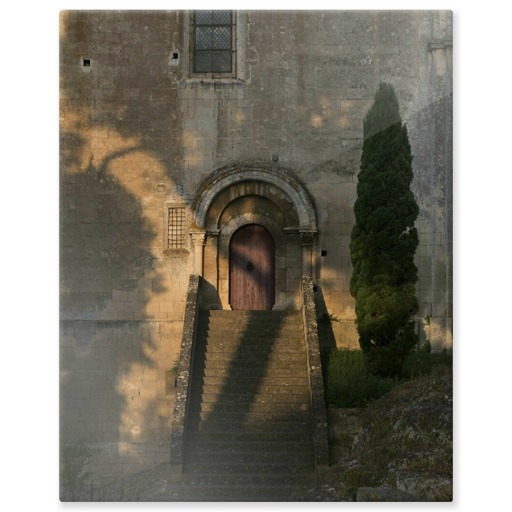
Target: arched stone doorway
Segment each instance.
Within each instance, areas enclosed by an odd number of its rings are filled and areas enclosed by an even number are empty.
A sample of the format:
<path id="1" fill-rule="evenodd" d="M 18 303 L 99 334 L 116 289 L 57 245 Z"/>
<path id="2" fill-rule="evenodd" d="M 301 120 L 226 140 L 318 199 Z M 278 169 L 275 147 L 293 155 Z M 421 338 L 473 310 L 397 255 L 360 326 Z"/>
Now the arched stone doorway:
<path id="1" fill-rule="evenodd" d="M 306 190 L 288 170 L 263 164 L 247 164 L 227 167 L 218 171 L 202 184 L 192 206 L 194 221 L 191 232 L 194 249 L 194 273 L 202 275 L 210 285 L 211 296 L 206 298 L 206 307 L 230 308 L 230 256 L 229 251 L 231 239 L 240 228 L 249 225 L 259 225 L 268 232 L 274 241 L 275 261 L 275 300 L 274 309 L 295 309 L 298 305 L 301 275 L 312 275 L 314 235 L 316 231 L 316 216 L 312 202 Z"/>
<path id="2" fill-rule="evenodd" d="M 235 232 L 231 239 L 229 247 L 229 302 L 232 310 L 271 310 L 275 302 L 275 247 L 273 237 L 266 228 L 257 224 L 247 224 Z"/>

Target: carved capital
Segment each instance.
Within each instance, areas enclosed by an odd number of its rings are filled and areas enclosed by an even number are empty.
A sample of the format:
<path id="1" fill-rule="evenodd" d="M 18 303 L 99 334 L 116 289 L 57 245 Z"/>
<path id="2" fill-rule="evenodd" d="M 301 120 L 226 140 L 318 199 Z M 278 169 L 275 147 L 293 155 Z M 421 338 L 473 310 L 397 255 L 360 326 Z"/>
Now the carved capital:
<path id="1" fill-rule="evenodd" d="M 315 231 L 311 230 L 301 230 L 300 233 L 300 245 L 305 246 L 309 246 L 313 245 L 315 233 Z"/>
<path id="2" fill-rule="evenodd" d="M 204 232 L 189 232 L 190 237 L 191 235 L 192 245 L 195 246 L 205 246 L 206 237 L 206 233 Z"/>

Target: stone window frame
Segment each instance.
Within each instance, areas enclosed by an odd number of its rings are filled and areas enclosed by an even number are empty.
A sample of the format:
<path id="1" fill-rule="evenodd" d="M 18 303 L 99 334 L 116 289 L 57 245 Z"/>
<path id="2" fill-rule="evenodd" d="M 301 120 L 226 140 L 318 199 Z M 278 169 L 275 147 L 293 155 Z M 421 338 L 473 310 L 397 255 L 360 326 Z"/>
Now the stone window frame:
<path id="1" fill-rule="evenodd" d="M 243 11 L 239 11 L 231 10 L 234 22 L 233 25 L 232 46 L 233 50 L 233 69 L 231 73 L 194 73 L 193 68 L 193 31 L 194 23 L 193 19 L 195 11 L 186 11 L 183 18 L 184 24 L 183 37 L 182 42 L 184 53 L 187 58 L 181 59 L 181 70 L 185 78 L 182 82 L 183 85 L 199 83 L 204 85 L 221 83 L 228 85 L 242 85 L 246 82 L 245 46 L 247 13 Z"/>
<path id="2" fill-rule="evenodd" d="M 164 224 L 163 228 L 164 238 L 164 253 L 170 253 L 189 252 L 189 242 L 188 229 L 190 222 L 190 214 L 186 204 L 178 202 L 169 202 L 164 205 Z M 181 225 L 176 228 L 181 231 L 182 243 L 178 246 L 170 246 L 171 241 L 170 237 L 171 209 L 179 209 L 184 211 L 182 212 Z"/>

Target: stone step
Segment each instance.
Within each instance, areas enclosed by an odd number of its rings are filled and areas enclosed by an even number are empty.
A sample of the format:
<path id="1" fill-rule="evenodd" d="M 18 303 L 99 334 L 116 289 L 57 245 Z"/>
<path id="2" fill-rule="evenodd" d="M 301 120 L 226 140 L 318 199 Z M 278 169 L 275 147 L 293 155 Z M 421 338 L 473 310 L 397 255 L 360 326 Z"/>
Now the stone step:
<path id="1" fill-rule="evenodd" d="M 243 402 L 233 403 L 203 403 L 194 399 L 194 403 L 191 404 L 189 411 L 190 417 L 197 417 L 198 413 L 203 413 L 206 419 L 220 419 L 223 414 L 227 421 L 248 421 L 251 419 L 254 421 L 270 421 L 276 420 L 281 421 L 293 418 L 307 420 L 309 417 L 309 412 L 310 405 L 303 400 L 296 403 L 271 402 L 252 404 L 244 404 Z"/>
<path id="2" fill-rule="evenodd" d="M 252 390 L 233 390 L 228 393 L 220 392 L 202 392 L 198 389 L 191 389 L 191 403 L 196 403 L 200 402 L 205 403 L 222 405 L 223 404 L 237 404 L 246 407 L 251 407 L 260 404 L 278 404 L 285 408 L 287 405 L 302 404 L 310 405 L 310 395 L 307 393 L 280 393 L 276 391 L 275 393 L 260 393 L 258 389 Z"/>
<path id="3" fill-rule="evenodd" d="M 226 391 L 231 389 L 246 388 L 262 390 L 268 388 L 283 390 L 297 386 L 301 387 L 306 386 L 309 390 L 309 384 L 306 373 L 304 376 L 294 377 L 275 377 L 268 383 L 259 381 L 255 383 L 253 378 L 245 376 L 235 377 L 215 377 L 207 376 L 201 377 L 195 374 L 192 386 L 222 386 Z"/>
<path id="4" fill-rule="evenodd" d="M 314 459 L 314 455 L 311 450 L 305 451 L 294 451 L 288 452 L 280 451 L 276 452 L 264 451 L 248 453 L 230 452 L 217 452 L 209 451 L 203 452 L 196 450 L 188 450 L 185 460 L 185 466 L 212 464 L 216 465 L 237 465 L 250 466 L 263 464 L 304 466 L 308 467 Z"/>
<path id="5" fill-rule="evenodd" d="M 276 321 L 262 321 L 258 320 L 246 322 L 242 321 L 226 319 L 209 319 L 199 318 L 197 325 L 200 333 L 208 332 L 213 330 L 228 331 L 233 331 L 240 334 L 244 334 L 250 331 L 257 331 L 266 332 L 274 334 L 285 333 L 295 333 L 299 334 L 303 333 L 303 325 L 301 321 L 293 320 L 292 319 Z"/>
<path id="6" fill-rule="evenodd" d="M 285 432 L 291 434 L 296 434 L 300 432 L 302 436 L 311 431 L 311 421 L 298 421 L 293 418 L 287 419 L 283 417 L 278 420 L 257 422 L 253 421 L 236 423 L 230 421 L 225 418 L 213 419 L 203 422 L 199 422 L 191 420 L 189 424 L 189 430 L 191 433 L 196 432 L 209 432 L 224 433 L 224 436 L 232 437 L 233 432 L 242 435 L 250 433 L 264 433 Z M 271 436 L 266 439 L 274 438 Z M 245 439 L 250 438 L 248 435 Z"/>
<path id="7" fill-rule="evenodd" d="M 202 336 L 206 336 L 217 333 L 220 333 L 224 335 L 230 335 L 233 337 L 247 338 L 254 337 L 259 338 L 263 337 L 275 339 L 278 338 L 291 336 L 300 338 L 303 334 L 303 329 L 295 326 L 281 326 L 278 328 L 273 328 L 264 325 L 242 326 L 227 323 L 223 323 L 218 325 L 211 325 L 199 324 L 197 332 Z"/>
<path id="8" fill-rule="evenodd" d="M 200 338 L 209 338 L 213 339 L 214 337 L 236 339 L 246 341 L 262 341 L 267 340 L 271 341 L 284 340 L 292 340 L 298 343 L 302 340 L 303 334 L 302 330 L 293 329 L 275 330 L 266 329 L 261 326 L 253 326 L 246 329 L 239 329 L 233 326 L 220 326 L 216 328 L 199 328 L 197 332 Z"/>
<path id="9" fill-rule="evenodd" d="M 245 412 L 248 410 L 255 412 L 259 412 L 256 409 L 263 405 L 276 405 L 282 407 L 286 407 L 289 405 L 297 405 L 309 407 L 311 401 L 308 393 L 298 393 L 278 395 L 264 394 L 258 394 L 258 400 L 253 400 L 254 395 L 250 394 L 236 393 L 202 393 L 193 389 L 190 396 L 190 410 L 200 410 L 199 405 L 203 406 L 201 410 L 205 411 L 217 409 L 232 412 L 233 407 L 239 407 L 239 410 Z M 203 394 L 207 399 L 201 400 Z"/>
<path id="10" fill-rule="evenodd" d="M 259 372 L 259 374 L 267 374 L 267 372 L 274 370 L 296 370 L 300 373 L 304 373 L 306 370 L 306 359 L 303 355 L 298 361 L 292 360 L 293 361 L 271 359 L 267 361 L 257 360 L 248 360 L 243 362 L 243 365 L 232 365 L 232 359 L 220 359 L 208 361 L 197 361 L 192 368 L 203 369 L 231 369 L 234 375 L 245 372 Z"/>
<path id="11" fill-rule="evenodd" d="M 228 484 L 233 487 L 250 485 L 261 486 L 286 486 L 286 487 L 304 483 L 313 477 L 313 473 L 307 470 L 282 474 L 276 472 L 247 474 L 245 473 L 237 474 L 215 473 L 201 473 L 196 471 L 192 474 L 184 473 L 182 481 L 184 484 L 191 483 L 207 486 L 222 486 Z"/>
<path id="12" fill-rule="evenodd" d="M 283 452 L 288 453 L 291 451 L 298 451 L 314 455 L 313 449 L 309 440 L 300 439 L 296 440 L 281 439 L 275 440 L 246 439 L 240 440 L 225 439 L 221 440 L 205 438 L 205 436 L 198 435 L 190 439 L 188 447 L 190 451 L 207 453 L 211 452 L 214 453 L 218 452 L 227 453 L 242 453 L 247 454 L 263 452 L 267 452 L 278 453 Z"/>
<path id="13" fill-rule="evenodd" d="M 193 367 L 194 379 L 196 375 L 198 379 L 206 377 L 229 378 L 247 377 L 257 379 L 259 384 L 264 385 L 270 385 L 275 378 L 294 378 L 307 379 L 307 371 L 306 367 L 302 368 L 297 366 L 289 368 L 275 367 L 231 368 L 227 366 L 218 365 L 214 367 L 210 366 L 206 368 L 198 366 Z"/>
<path id="14" fill-rule="evenodd" d="M 196 473 L 206 474 L 209 473 L 223 473 L 228 475 L 237 474 L 283 474 L 287 472 L 294 474 L 302 473 L 306 474 L 313 469 L 313 461 L 309 462 L 290 462 L 286 460 L 282 460 L 277 462 L 250 462 L 244 463 L 228 462 L 199 462 L 189 463 L 185 462 L 184 467 L 184 471 L 190 475 Z"/>
<path id="15" fill-rule="evenodd" d="M 304 352 L 305 347 L 303 342 L 299 337 L 293 338 L 290 337 L 277 339 L 253 338 L 241 339 L 230 336 L 229 334 L 206 338 L 198 338 L 197 349 L 208 350 L 206 349 L 233 351 L 241 350 L 262 353 L 275 353 L 292 351 L 297 351 Z"/>
<path id="16" fill-rule="evenodd" d="M 196 347 L 196 354 L 200 355 L 207 354 L 226 354 L 232 357 L 237 356 L 244 356 L 249 355 L 253 357 L 279 358 L 278 359 L 286 358 L 287 354 L 300 354 L 304 357 L 306 349 L 303 345 L 292 343 L 282 343 L 269 345 L 260 343 L 231 343 L 225 340 L 215 342 L 207 342 Z"/>
<path id="17" fill-rule="evenodd" d="M 299 395 L 291 394 L 252 394 L 248 393 L 230 394 L 225 394 L 205 393 L 199 394 L 191 393 L 190 405 L 194 406 L 198 404 L 208 404 L 212 406 L 231 405 L 239 406 L 245 408 L 252 408 L 261 405 L 276 405 L 285 408 L 299 405 L 309 407 L 309 396 L 306 394 Z"/>
<path id="18" fill-rule="evenodd" d="M 288 490 L 279 486 L 263 487 L 250 485 L 244 486 L 233 486 L 229 484 L 222 486 L 198 487 L 194 484 L 190 485 L 183 484 L 160 497 L 157 496 L 149 498 L 145 501 L 151 501 L 164 502 L 168 500 L 185 503 L 203 503 L 222 502 L 227 503 L 264 502 L 275 503 L 293 501 L 293 493 L 292 489 Z"/>
<path id="19" fill-rule="evenodd" d="M 238 329 L 234 327 L 225 326 L 221 327 L 208 329 L 200 329 L 196 332 L 201 339 L 207 339 L 224 338 L 232 340 L 242 340 L 245 342 L 266 342 L 264 341 L 273 342 L 290 340 L 297 343 L 302 343 L 304 333 L 300 330 L 290 330 L 288 329 L 281 331 L 266 330 L 260 326 L 256 326 L 243 330 Z"/>
<path id="20" fill-rule="evenodd" d="M 274 384 L 262 385 L 254 382 L 248 379 L 241 382 L 237 381 L 232 381 L 221 379 L 215 380 L 211 378 L 206 380 L 209 382 L 219 382 L 217 383 L 208 384 L 196 381 L 192 383 L 190 390 L 192 394 L 221 394 L 227 397 L 234 395 L 241 395 L 249 393 L 257 393 L 263 395 L 282 395 L 301 396 L 309 398 L 309 387 L 305 379 L 300 379 L 296 380 L 302 384 L 288 384 L 278 385 Z"/>
<path id="21" fill-rule="evenodd" d="M 229 349 L 233 347 L 242 348 L 246 347 L 250 349 L 260 348 L 268 352 L 275 350 L 280 350 L 297 349 L 305 346 L 301 335 L 294 334 L 275 336 L 252 332 L 251 334 L 243 335 L 239 335 L 233 331 L 225 332 L 216 331 L 208 334 L 201 335 L 196 339 L 201 340 L 197 346 L 205 347 L 210 346 L 215 348 L 224 346 Z"/>
<path id="22" fill-rule="evenodd" d="M 294 476 L 287 478 L 276 478 L 281 475 L 245 475 L 236 478 L 232 476 L 220 475 L 211 483 L 209 476 L 198 473 L 191 475 L 185 475 L 180 485 L 173 488 L 165 495 L 164 499 L 155 501 L 167 501 L 169 495 L 173 501 L 188 502 L 278 502 L 291 501 L 296 492 L 308 484 L 312 478 L 307 473 L 298 477 Z"/>
<path id="23" fill-rule="evenodd" d="M 202 423 L 231 422 L 233 426 L 240 425 L 242 429 L 252 422 L 270 423 L 287 421 L 288 422 L 302 422 L 307 423 L 310 417 L 309 412 L 297 407 L 295 411 L 278 412 L 278 407 L 266 406 L 260 406 L 257 411 L 237 411 L 226 406 L 226 407 L 217 408 L 213 411 L 209 410 L 198 410 L 189 413 L 191 421 L 198 420 Z"/>
<path id="24" fill-rule="evenodd" d="M 304 401 L 293 403 L 278 402 L 254 403 L 245 404 L 242 400 L 231 402 L 201 402 L 193 398 L 190 407 L 189 413 L 191 417 L 196 417 L 200 413 L 212 413 L 208 418 L 213 421 L 213 419 L 221 421 L 224 416 L 225 421 L 234 421 L 236 417 L 242 422 L 249 414 L 254 415 L 259 414 L 261 417 L 256 416 L 254 421 L 263 421 L 266 414 L 279 421 L 292 421 L 293 417 L 296 420 L 299 413 L 305 413 L 309 411 L 309 404 Z M 305 414 L 303 419 L 305 421 L 310 417 Z"/>
<path id="25" fill-rule="evenodd" d="M 199 315 L 203 318 L 223 318 L 221 319 L 237 318 L 241 319 L 248 318 L 258 319 L 259 321 L 271 319 L 302 318 L 302 314 L 301 311 L 278 311 L 256 310 L 201 310 Z"/>
<path id="26" fill-rule="evenodd" d="M 284 429 L 252 431 L 248 432 L 245 428 L 238 431 L 230 430 L 229 435 L 222 429 L 222 425 L 218 428 L 212 425 L 207 429 L 203 426 L 199 430 L 198 424 L 187 432 L 187 443 L 193 444 L 198 443 L 210 443 L 214 442 L 219 443 L 234 442 L 247 444 L 254 443 L 279 443 L 281 444 L 311 442 L 304 434 L 305 431 L 309 432 L 310 427 L 308 422 L 305 429 L 288 430 Z"/>
<path id="27" fill-rule="evenodd" d="M 223 329 L 221 330 L 233 329 L 239 332 L 246 332 L 251 330 L 260 329 L 275 333 L 278 332 L 303 332 L 303 328 L 302 319 L 295 318 L 279 319 L 252 319 L 244 320 L 233 318 L 217 318 L 219 319 L 199 317 L 197 325 L 201 331 L 208 329 Z"/>
<path id="28" fill-rule="evenodd" d="M 243 401 L 244 404 L 249 404 L 261 402 L 273 402 L 288 403 L 305 402 L 309 403 L 309 391 L 304 378 L 304 382 L 302 386 L 290 386 L 281 390 L 278 388 L 274 388 L 269 384 L 242 388 L 233 386 L 202 386 L 198 384 L 192 384 L 190 391 L 194 397 L 203 396 L 205 402 L 215 402 L 219 403 L 228 402 L 238 402 Z M 214 397 L 221 397 L 218 400 Z"/>
<path id="29" fill-rule="evenodd" d="M 297 352 L 288 352 L 283 358 L 272 354 L 251 353 L 248 351 L 234 354 L 230 352 L 210 351 L 203 354 L 199 351 L 199 355 L 206 365 L 220 361 L 232 363 L 231 362 L 236 361 L 237 366 L 241 364 L 245 366 L 254 365 L 266 365 L 279 366 L 283 364 L 289 364 L 294 363 L 306 365 L 306 358 L 305 353 Z"/>

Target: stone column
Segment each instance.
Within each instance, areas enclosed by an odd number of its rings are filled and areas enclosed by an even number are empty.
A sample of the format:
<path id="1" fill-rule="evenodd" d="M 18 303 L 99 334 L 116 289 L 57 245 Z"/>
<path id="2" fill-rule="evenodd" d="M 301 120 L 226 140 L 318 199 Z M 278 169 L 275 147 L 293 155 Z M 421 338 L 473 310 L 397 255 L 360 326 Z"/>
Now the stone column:
<path id="1" fill-rule="evenodd" d="M 208 230 L 206 233 L 206 240 L 203 255 L 203 277 L 213 285 L 218 288 L 218 241 L 220 230 Z"/>
<path id="2" fill-rule="evenodd" d="M 206 236 L 206 232 L 189 232 L 190 236 L 191 236 L 194 254 L 194 262 L 193 273 L 196 275 L 203 276 L 203 258 Z"/>
<path id="3" fill-rule="evenodd" d="M 303 276 L 312 277 L 313 271 L 312 258 L 313 254 L 312 254 L 315 230 L 300 230 L 300 245 L 302 246 L 303 266 Z"/>

